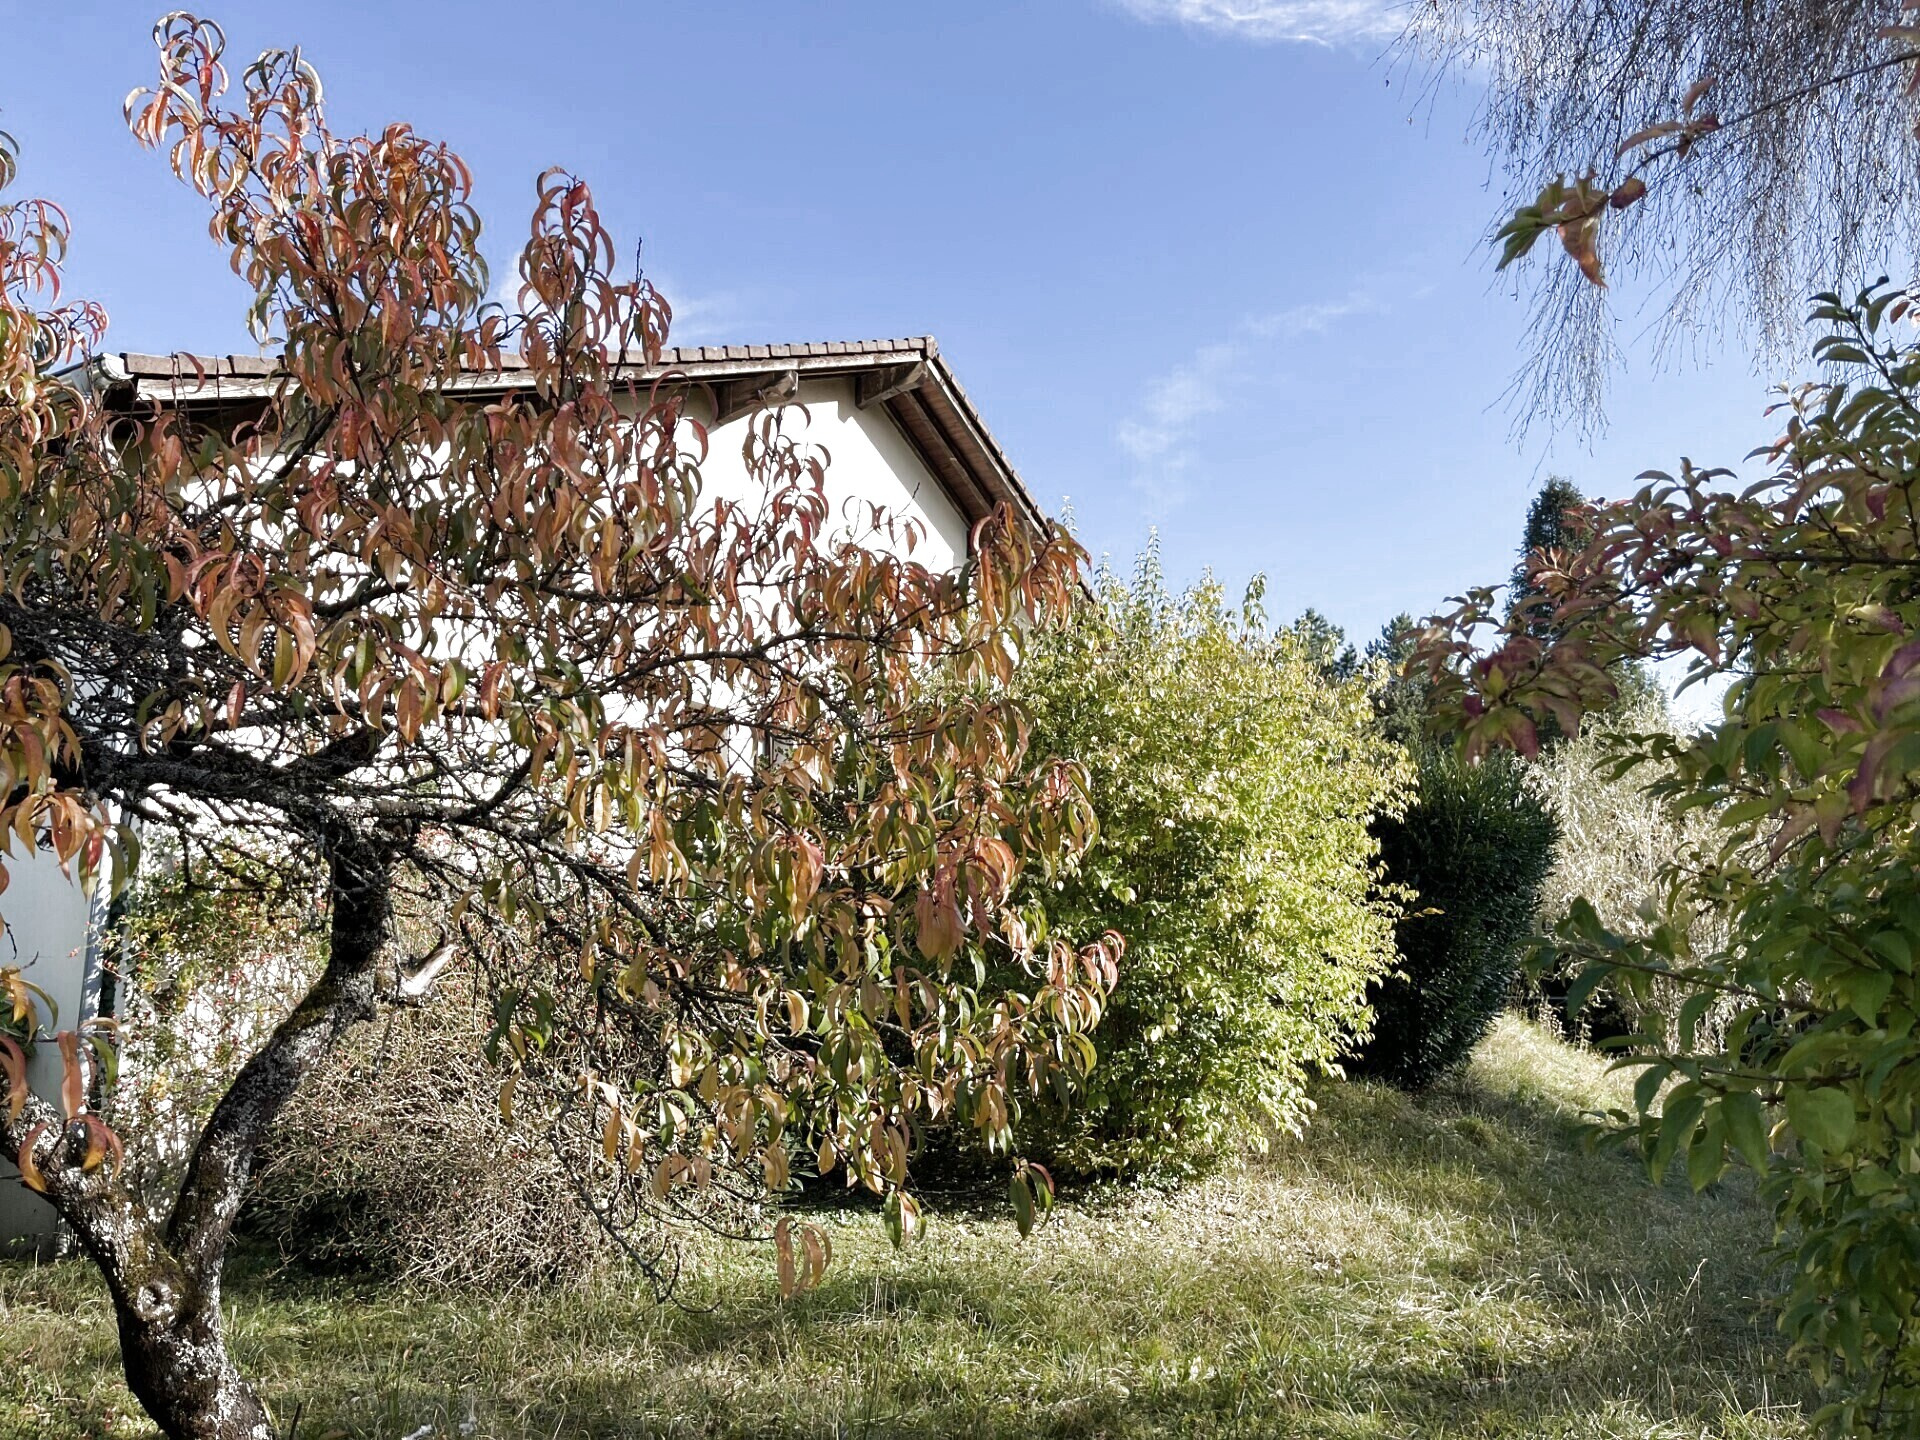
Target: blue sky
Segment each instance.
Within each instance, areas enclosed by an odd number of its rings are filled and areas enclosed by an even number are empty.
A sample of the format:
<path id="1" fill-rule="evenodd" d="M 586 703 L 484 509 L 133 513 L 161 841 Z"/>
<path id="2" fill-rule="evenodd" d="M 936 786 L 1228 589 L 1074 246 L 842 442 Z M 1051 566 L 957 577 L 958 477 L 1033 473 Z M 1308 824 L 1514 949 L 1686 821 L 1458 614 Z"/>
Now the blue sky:
<path id="1" fill-rule="evenodd" d="M 299 43 L 322 73 L 337 130 L 403 120 L 452 142 L 473 166 L 496 260 L 515 251 L 539 170 L 560 163 L 588 178 L 618 235 L 645 241 L 644 262 L 676 307 L 680 342 L 809 340 L 932 333 L 1042 502 L 1070 499 L 1089 548 L 1128 558 L 1157 525 L 1168 570 L 1183 580 L 1210 568 L 1235 587 L 1262 570 L 1276 615 L 1314 605 L 1357 633 L 1507 572 L 1528 495 L 1550 469 L 1569 474 L 1591 494 L 1621 494 L 1640 470 L 1693 458 L 1729 464 L 1767 436 L 1765 377 L 1733 351 L 1705 368 L 1656 369 L 1630 293 L 1613 296 L 1628 359 L 1597 440 L 1537 427 L 1517 444 L 1502 396 L 1521 359 L 1525 309 L 1495 277 L 1483 237 L 1495 205 L 1486 157 L 1466 139 L 1474 94 L 1457 86 L 1418 110 L 1382 52 L 1394 20 L 1377 0 L 976 0 L 965 6 L 712 0 L 707 3 L 252 3 L 220 11 L 240 63 L 264 46 Z M 246 350 L 242 292 L 206 236 L 201 205 L 128 137 L 119 114 L 126 91 L 150 79 L 152 9 L 130 3 L 0 3 L 10 53 L 0 117 L 23 147 L 21 189 L 61 200 L 75 223 L 71 283 L 110 308 L 113 348 Z"/>

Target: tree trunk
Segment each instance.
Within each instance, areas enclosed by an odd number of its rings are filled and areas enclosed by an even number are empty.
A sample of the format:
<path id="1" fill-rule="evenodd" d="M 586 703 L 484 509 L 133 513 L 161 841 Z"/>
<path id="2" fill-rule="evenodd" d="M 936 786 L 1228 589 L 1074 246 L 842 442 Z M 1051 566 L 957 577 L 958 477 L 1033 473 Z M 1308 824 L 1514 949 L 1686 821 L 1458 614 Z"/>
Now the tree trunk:
<path id="1" fill-rule="evenodd" d="M 225 1346 L 217 1288 L 210 1294 L 196 1289 L 163 1313 L 143 1316 L 131 1305 L 117 1305 L 122 1360 L 129 1388 L 169 1440 L 273 1440 L 275 1432 L 264 1404 L 233 1363 Z"/>
<path id="2" fill-rule="evenodd" d="M 14 1160 L 30 1139 L 50 1199 L 104 1275 L 114 1303 L 126 1378 L 133 1393 L 170 1440 L 273 1440 L 274 1429 L 264 1403 L 231 1362 L 221 1324 L 221 1276 L 231 1231 L 266 1130 L 343 1030 L 376 1012 L 376 975 L 393 932 L 389 878 L 380 854 L 338 843 L 330 855 L 333 896 L 331 951 L 324 973 L 229 1085 L 199 1137 L 180 1192 L 164 1228 L 137 1212 L 110 1167 L 85 1168 L 83 1142 L 45 1099 L 30 1095 L 16 1117 L 0 1104 L 0 1158 Z"/>

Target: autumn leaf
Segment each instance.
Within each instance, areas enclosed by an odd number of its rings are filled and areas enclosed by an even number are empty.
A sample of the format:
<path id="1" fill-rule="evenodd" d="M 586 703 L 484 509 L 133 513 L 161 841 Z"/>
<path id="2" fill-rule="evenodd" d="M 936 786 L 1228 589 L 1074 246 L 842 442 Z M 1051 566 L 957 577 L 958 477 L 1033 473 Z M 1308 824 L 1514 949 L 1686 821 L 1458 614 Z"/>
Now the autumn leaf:
<path id="1" fill-rule="evenodd" d="M 1557 228 L 1563 247 L 1589 282 L 1598 287 L 1604 288 L 1606 284 L 1603 268 L 1597 251 L 1597 241 L 1600 227 L 1598 215 L 1586 215 L 1563 223 Z"/>

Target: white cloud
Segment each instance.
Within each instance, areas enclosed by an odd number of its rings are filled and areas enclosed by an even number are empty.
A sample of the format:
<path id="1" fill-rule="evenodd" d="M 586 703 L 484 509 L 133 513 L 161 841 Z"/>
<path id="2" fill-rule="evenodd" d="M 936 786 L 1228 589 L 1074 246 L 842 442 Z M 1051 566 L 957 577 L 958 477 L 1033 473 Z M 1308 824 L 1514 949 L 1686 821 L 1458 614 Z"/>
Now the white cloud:
<path id="1" fill-rule="evenodd" d="M 1291 42 L 1330 45 L 1362 41 L 1387 42 L 1403 31 L 1407 9 L 1402 0 L 1109 0 L 1137 19 L 1151 23 L 1173 23 L 1253 42 Z"/>
<path id="2" fill-rule="evenodd" d="M 1150 519 L 1158 520 L 1185 501 L 1190 490 L 1185 477 L 1193 462 L 1192 447 L 1204 419 L 1227 410 L 1237 395 L 1283 357 L 1272 354 L 1276 342 L 1293 341 L 1322 333 L 1342 318 L 1385 311 L 1376 286 L 1367 286 L 1338 299 L 1303 304 L 1275 312 L 1247 316 L 1237 324 L 1229 338 L 1198 347 L 1191 354 L 1145 384 L 1134 413 L 1118 423 L 1114 438 L 1135 464 L 1130 483 Z"/>
<path id="3" fill-rule="evenodd" d="M 1335 321 L 1357 315 L 1379 313 L 1386 307 L 1372 289 L 1358 289 L 1337 300 L 1315 302 L 1292 307 L 1269 315 L 1251 317 L 1243 323 L 1243 329 L 1261 339 L 1290 339 L 1323 332 Z"/>
<path id="4" fill-rule="evenodd" d="M 1242 347 L 1234 343 L 1220 343 L 1199 348 L 1190 358 L 1147 384 L 1136 415 L 1121 422 L 1117 433 L 1120 444 L 1135 460 L 1144 464 L 1165 459 L 1186 436 L 1199 418 L 1225 408 L 1221 389 L 1238 371 Z"/>

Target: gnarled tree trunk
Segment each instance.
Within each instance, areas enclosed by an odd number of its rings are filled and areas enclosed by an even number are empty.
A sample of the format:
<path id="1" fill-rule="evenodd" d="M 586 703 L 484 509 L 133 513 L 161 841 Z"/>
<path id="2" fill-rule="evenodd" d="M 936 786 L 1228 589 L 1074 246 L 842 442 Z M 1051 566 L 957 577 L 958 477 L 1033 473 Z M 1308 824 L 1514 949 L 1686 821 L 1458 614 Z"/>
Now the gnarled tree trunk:
<path id="1" fill-rule="evenodd" d="M 190 1286 L 160 1309 L 147 1309 L 115 1299 L 123 1364 L 129 1388 L 170 1440 L 273 1440 L 274 1428 L 266 1407 L 253 1387 L 243 1378 L 228 1353 L 222 1329 L 217 1275 L 209 1287 Z"/>
<path id="2" fill-rule="evenodd" d="M 128 1387 L 170 1440 L 273 1440 L 274 1428 L 265 1404 L 231 1361 L 221 1324 L 221 1278 L 227 1246 L 261 1143 L 274 1119 L 347 1027 L 376 1013 L 376 979 L 393 931 L 390 886 L 384 858 L 361 844 L 340 844 L 330 856 L 332 885 L 331 953 L 321 977 L 235 1078 L 201 1132 L 173 1210 L 163 1226 L 141 1215 L 115 1184 L 111 1167 L 84 1168 L 84 1141 L 46 1101 L 34 1096 L 14 1120 L 0 1107 L 0 1155 L 12 1160 L 31 1141 L 33 1164 L 44 1178 L 47 1196 L 101 1270 L 114 1303 Z"/>

